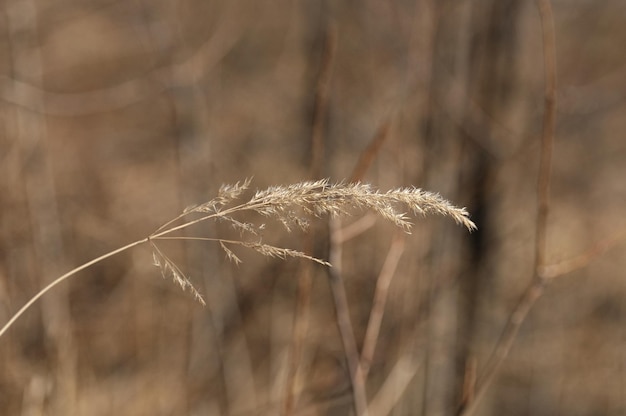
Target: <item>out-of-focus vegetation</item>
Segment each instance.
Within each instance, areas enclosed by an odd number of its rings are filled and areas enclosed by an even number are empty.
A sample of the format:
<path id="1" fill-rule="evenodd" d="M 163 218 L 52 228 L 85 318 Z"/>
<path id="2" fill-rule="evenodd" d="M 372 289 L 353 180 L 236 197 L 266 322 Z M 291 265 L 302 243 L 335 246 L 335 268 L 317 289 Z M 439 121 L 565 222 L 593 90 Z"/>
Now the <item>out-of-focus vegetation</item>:
<path id="1" fill-rule="evenodd" d="M 413 186 L 433 191 L 468 209 L 479 230 L 471 234 L 438 217 L 417 219 L 410 236 L 400 237 L 388 223 L 358 214 L 330 224 L 324 217 L 314 222 L 311 234 L 289 233 L 269 219 L 262 239 L 327 259 L 334 256 L 345 288 L 356 349 L 363 354 L 368 323 L 382 281 L 389 283 L 382 320 L 363 387 L 372 415 L 454 415 L 477 387 L 510 316 L 533 277 L 538 172 L 544 103 L 544 46 L 537 4 L 523 0 L 346 2 L 266 1 L 62 1 L 6 0 L 0 15 L 0 325 L 42 287 L 73 267 L 147 235 L 187 207 L 213 198 L 221 185 L 253 177 L 255 188 L 327 178 L 334 182 L 360 179 L 383 189 Z M 8 415 L 272 415 L 276 414 L 343 415 L 353 411 L 354 393 L 342 335 L 337 326 L 336 274 L 298 259 L 277 260 L 238 250 L 242 265 L 230 263 L 218 244 L 194 241 L 162 243 L 207 301 L 205 308 L 158 273 L 148 248 L 140 247 L 92 267 L 50 292 L 0 339 L 0 413 Z M 548 285 L 523 322 L 506 358 L 476 410 L 480 415 L 617 415 L 626 412 L 626 290 L 625 271 L 626 147 L 626 54 L 626 5 L 623 1 L 554 0 L 558 102 L 545 261 L 566 271 Z M 187 236 L 238 237 L 240 233 L 225 222 L 188 229 Z"/>

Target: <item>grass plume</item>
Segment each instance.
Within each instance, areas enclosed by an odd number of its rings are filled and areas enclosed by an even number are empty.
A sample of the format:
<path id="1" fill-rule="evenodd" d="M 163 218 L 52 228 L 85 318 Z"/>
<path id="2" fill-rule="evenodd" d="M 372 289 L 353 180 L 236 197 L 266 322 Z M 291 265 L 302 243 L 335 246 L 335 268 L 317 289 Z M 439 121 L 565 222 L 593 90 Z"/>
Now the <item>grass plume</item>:
<path id="1" fill-rule="evenodd" d="M 169 276 L 184 290 L 189 289 L 196 299 L 204 304 L 203 298 L 183 272 L 157 245 L 158 240 L 193 240 L 212 241 L 218 243 L 230 260 L 236 263 L 242 262 L 230 247 L 237 246 L 246 247 L 266 256 L 284 259 L 289 257 L 302 258 L 329 266 L 328 262 L 294 249 L 276 247 L 263 241 L 264 224 L 255 224 L 238 220 L 234 216 L 239 213 L 254 212 L 279 222 L 289 231 L 295 227 L 306 230 L 312 217 L 347 215 L 355 211 L 370 210 L 409 233 L 412 226 L 408 213 L 420 216 L 435 214 L 449 217 L 470 231 L 476 228 L 465 208 L 458 208 L 437 194 L 414 188 L 399 188 L 382 192 L 365 183 L 332 183 L 328 180 L 309 181 L 288 185 L 273 186 L 256 192 L 246 201 L 243 197 L 250 187 L 251 179 L 231 185 L 222 185 L 214 199 L 204 203 L 186 208 L 180 215 L 164 224 L 148 236 L 103 255 L 72 270 L 55 280 L 32 297 L 0 330 L 0 338 L 16 320 L 43 295 L 63 281 L 94 264 L 134 247 L 146 243 L 152 247 L 154 264 L 159 267 L 164 277 Z M 227 222 L 240 233 L 241 240 L 228 240 L 215 237 L 196 237 L 176 236 L 175 232 L 209 220 Z"/>

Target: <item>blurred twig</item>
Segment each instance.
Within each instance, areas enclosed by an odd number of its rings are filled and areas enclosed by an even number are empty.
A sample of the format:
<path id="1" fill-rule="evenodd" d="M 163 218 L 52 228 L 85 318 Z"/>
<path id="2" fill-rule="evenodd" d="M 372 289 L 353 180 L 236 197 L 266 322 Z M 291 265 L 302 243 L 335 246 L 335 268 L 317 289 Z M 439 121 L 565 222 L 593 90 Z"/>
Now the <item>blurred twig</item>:
<path id="1" fill-rule="evenodd" d="M 296 300 L 296 309 L 294 318 L 292 339 L 289 360 L 286 384 L 286 392 L 283 404 L 283 415 L 292 415 L 297 395 L 296 391 L 298 376 L 302 354 L 304 340 L 307 332 L 309 319 L 312 279 L 312 269 L 308 262 L 302 262 L 298 275 L 298 292 Z M 312 232 L 305 237 L 304 249 L 309 250 L 313 245 L 313 241 Z"/>
<path id="2" fill-rule="evenodd" d="M 326 127 L 326 118 L 327 114 L 332 72 L 337 48 L 337 30 L 333 22 L 328 25 L 321 65 L 316 85 L 312 129 L 310 177 L 314 179 L 320 179 L 322 172 L 325 146 L 324 143 L 325 139 L 324 130 Z"/>
<path id="3" fill-rule="evenodd" d="M 328 104 L 332 71 L 335 58 L 337 43 L 337 30 L 333 22 L 330 22 L 326 30 L 326 36 L 321 65 L 315 89 L 315 97 L 313 113 L 311 140 L 311 156 L 309 170 L 309 176 L 313 179 L 319 179 L 322 175 L 324 155 L 324 135 L 326 116 L 328 109 Z M 312 265 L 307 262 L 303 262 L 298 274 L 298 291 L 294 321 L 292 340 L 287 378 L 285 399 L 283 405 L 283 414 L 287 416 L 292 414 L 295 405 L 298 374 L 304 341 L 308 328 L 311 293 L 313 269 Z M 315 233 L 313 229 L 304 238 L 304 251 L 313 252 L 315 240 Z"/>
<path id="4" fill-rule="evenodd" d="M 613 235 L 606 239 L 599 241 L 585 251 L 573 257 L 563 260 L 559 262 L 547 265 L 543 265 L 539 271 L 539 275 L 544 279 L 552 279 L 563 275 L 584 267 L 626 239 L 626 228 L 624 228 Z"/>
<path id="5" fill-rule="evenodd" d="M 382 146 L 389 137 L 393 119 L 389 118 L 382 122 L 374 137 L 367 147 L 362 151 L 350 177 L 349 182 L 358 182 L 363 180 L 364 176 L 379 152 Z M 336 243 L 341 244 L 359 235 L 374 225 L 376 218 L 373 214 L 366 214 L 358 220 L 340 229 L 336 237 Z"/>
<path id="6" fill-rule="evenodd" d="M 368 213 L 363 216 L 357 220 L 341 228 L 337 237 L 336 242 L 341 244 L 354 238 L 366 231 L 374 225 L 376 221 L 376 216 L 372 213 Z"/>
<path id="7" fill-rule="evenodd" d="M 368 327 L 367 353 L 364 360 L 359 353 L 350 318 L 347 298 L 342 273 L 342 244 L 346 239 L 342 233 L 340 219 L 330 219 L 329 261 L 334 266 L 328 269 L 329 277 L 337 314 L 337 321 L 345 351 L 348 365 L 352 380 L 355 410 L 358 416 L 368 414 L 366 390 L 365 385 L 367 371 L 363 364 L 367 363 L 368 368 L 374 350 L 383 310 L 386 288 L 395 268 L 397 260 L 390 260 L 379 277 L 382 281 L 377 287 L 377 301 L 372 312 L 373 319 Z M 391 122 L 389 118 L 383 123 L 370 143 L 363 151 L 350 177 L 350 182 L 359 182 L 365 174 L 378 154 L 383 144 L 389 136 Z M 396 249 L 393 254 L 399 256 Z"/>
<path id="8" fill-rule="evenodd" d="M 478 380 L 474 399 L 470 401 L 470 397 L 462 404 L 459 414 L 465 416 L 474 414 L 478 406 L 510 351 L 522 324 L 536 301 L 543 293 L 547 280 L 541 275 L 545 262 L 547 227 L 549 206 L 551 171 L 557 100 L 555 35 L 554 26 L 554 19 L 550 0 L 535 0 L 540 15 L 542 27 L 545 80 L 544 91 L 544 111 L 540 161 L 537 190 L 537 209 L 535 247 L 535 256 L 532 282 L 526 290 L 517 306 L 513 311 L 497 345 Z"/>
<path id="9" fill-rule="evenodd" d="M 369 405 L 369 411 L 371 416 L 385 416 L 389 414 L 395 405 L 396 405 L 420 367 L 419 361 L 409 355 L 400 358 L 394 366 L 389 375 Z"/>
<path id="10" fill-rule="evenodd" d="M 400 259 L 404 251 L 404 234 L 396 233 L 390 247 L 386 258 L 377 280 L 374 298 L 361 353 L 361 366 L 363 369 L 364 379 L 366 379 L 372 362 L 379 334 L 387 299 L 388 290 Z"/>
<path id="11" fill-rule="evenodd" d="M 362 180 L 373 161 L 376 157 L 384 143 L 389 137 L 392 124 L 391 118 L 388 118 L 382 123 L 373 139 L 366 148 L 361 153 L 358 161 L 354 169 L 350 178 L 350 182 L 357 182 Z"/>
<path id="12" fill-rule="evenodd" d="M 365 379 L 350 317 L 347 297 L 344 283 L 342 275 L 342 244 L 335 241 L 340 225 L 337 219 L 331 219 L 329 224 L 330 226 L 330 238 L 329 261 L 332 265 L 328 270 L 331 290 L 335 304 L 337 321 L 345 351 L 347 362 L 351 377 L 355 410 L 357 416 L 367 415 L 367 398 L 365 388 Z"/>
<path id="13" fill-rule="evenodd" d="M 345 287 L 341 273 L 341 246 L 346 239 L 339 220 L 330 220 L 330 236 L 329 259 L 333 266 L 329 272 L 330 284 L 334 299 L 337 316 L 337 321 L 345 351 L 352 382 L 354 404 L 357 415 L 367 415 L 367 399 L 365 391 L 365 376 L 361 363 L 361 358 L 358 351 L 353 329 L 350 319 L 348 304 Z M 320 173 L 320 165 L 323 155 L 322 127 L 324 126 L 320 105 L 327 105 L 327 101 L 330 65 L 333 63 L 329 56 L 330 51 L 334 57 L 336 46 L 336 29 L 332 28 L 327 39 L 327 51 L 325 55 L 323 68 L 320 74 L 316 99 L 315 114 L 321 114 L 314 122 L 312 149 L 312 174 Z M 387 119 L 381 126 L 371 142 L 362 153 L 350 177 L 350 182 L 356 182 L 360 181 L 379 152 L 382 145 L 389 136 L 391 121 Z M 360 232 L 370 227 L 372 221 L 365 221 L 352 231 Z M 301 300 L 308 302 L 306 298 Z M 310 286 L 310 275 L 308 278 Z M 293 385 L 293 380 L 289 383 Z"/>
<path id="14" fill-rule="evenodd" d="M 66 258 L 62 219 L 58 209 L 59 199 L 55 178 L 46 118 L 39 114 L 19 107 L 8 110 L 15 121 L 12 139 L 16 141 L 21 154 L 21 167 L 27 208 L 26 219 L 30 226 L 35 255 L 34 267 L 42 282 L 59 273 Z M 78 354 L 71 313 L 69 288 L 65 287 L 42 301 L 40 310 L 44 334 L 41 341 L 45 352 L 43 358 L 49 359 L 48 368 L 51 373 L 44 382 L 52 383 L 55 387 L 53 392 L 47 396 L 43 408 L 48 413 L 66 414 L 76 405 L 78 384 L 77 368 L 78 364 Z M 41 52 L 38 45 L 42 30 L 38 14 L 38 3 L 32 0 L 6 1 L 3 8 L 5 13 L 4 25 L 8 35 L 11 73 L 17 78 L 29 79 L 38 83 L 43 83 L 46 70 Z M 20 99 L 30 99 L 28 92 L 14 84 L 14 92 Z M 34 102 L 41 105 L 40 97 L 35 97 Z"/>

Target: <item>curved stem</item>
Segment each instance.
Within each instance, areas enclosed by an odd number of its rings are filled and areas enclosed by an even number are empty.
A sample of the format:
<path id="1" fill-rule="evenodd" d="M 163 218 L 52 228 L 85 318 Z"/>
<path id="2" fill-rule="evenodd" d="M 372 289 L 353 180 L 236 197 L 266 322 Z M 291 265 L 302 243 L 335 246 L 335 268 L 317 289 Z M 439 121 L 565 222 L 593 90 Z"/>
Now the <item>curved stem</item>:
<path id="1" fill-rule="evenodd" d="M 57 285 L 80 271 L 89 267 L 105 259 L 127 250 L 135 246 L 148 242 L 150 238 L 146 238 L 134 242 L 119 248 L 81 265 L 61 276 L 42 289 L 35 295 L 16 313 L 12 317 L 0 330 L 0 338 L 10 328 L 17 319 L 39 299 L 50 290 Z"/>

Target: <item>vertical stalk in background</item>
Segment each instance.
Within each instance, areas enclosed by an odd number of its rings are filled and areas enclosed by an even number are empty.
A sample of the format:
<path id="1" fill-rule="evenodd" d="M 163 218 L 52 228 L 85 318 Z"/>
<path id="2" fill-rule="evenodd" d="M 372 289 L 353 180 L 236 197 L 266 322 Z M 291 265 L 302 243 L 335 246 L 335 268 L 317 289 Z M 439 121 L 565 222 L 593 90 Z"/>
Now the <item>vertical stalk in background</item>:
<path id="1" fill-rule="evenodd" d="M 548 280 L 541 275 L 545 264 L 547 225 L 549 210 L 550 185 L 553 145 L 555 130 L 557 95 L 555 36 L 554 19 L 550 0 L 536 0 L 542 26 L 545 81 L 544 96 L 544 111 L 541 141 L 541 150 L 537 189 L 537 207 L 535 249 L 535 256 L 532 281 L 526 290 L 517 306 L 511 314 L 501 337 L 477 382 L 477 388 L 472 402 L 462 404 L 459 414 L 465 416 L 474 414 L 478 405 L 495 378 L 498 371 L 507 357 L 519 331 L 530 310 L 541 295 Z"/>
<path id="2" fill-rule="evenodd" d="M 380 299 L 386 297 L 386 292 L 380 290 L 385 284 L 380 284 L 381 280 L 388 284 L 393 275 L 393 270 L 383 276 L 383 271 L 379 277 L 376 293 L 377 304 L 373 305 L 372 314 L 374 318 L 368 324 L 363 353 L 359 354 L 353 328 L 350 319 L 348 303 L 342 272 L 342 247 L 344 239 L 341 230 L 341 219 L 331 219 L 329 225 L 329 261 L 333 266 L 328 271 L 331 289 L 334 299 L 337 317 L 337 322 L 340 332 L 352 381 L 354 406 L 357 416 L 368 414 L 368 402 L 365 388 L 369 367 L 374 351 L 380 323 L 376 318 L 382 318 L 383 311 L 380 306 L 384 309 L 384 300 Z M 389 118 L 384 120 L 367 147 L 362 151 L 356 164 L 350 176 L 350 182 L 357 182 L 361 181 L 390 135 L 392 120 Z"/>
<path id="3" fill-rule="evenodd" d="M 546 249 L 547 225 L 549 210 L 550 186 L 553 148 L 556 120 L 557 91 L 555 37 L 554 20 L 550 0 L 536 0 L 541 20 L 543 37 L 543 50 L 545 79 L 544 92 L 544 109 L 541 145 L 541 153 L 537 191 L 538 206 L 537 211 L 535 250 L 535 277 L 539 279 L 540 268 L 544 266 Z"/>
<path id="4" fill-rule="evenodd" d="M 49 281 L 50 277 L 58 275 L 65 258 L 65 249 L 62 236 L 62 223 L 57 209 L 58 204 L 45 118 L 39 112 L 32 112 L 16 106 L 14 110 L 14 138 L 19 146 L 25 186 L 26 201 L 32 235 L 36 268 L 42 281 Z M 46 383 L 52 383 L 55 391 L 40 404 L 47 407 L 39 409 L 29 409 L 28 397 L 24 398 L 27 411 L 61 414 L 70 414 L 76 405 L 77 375 L 77 353 L 72 330 L 68 287 L 64 287 L 42 301 L 41 317 L 45 334 L 44 340 L 46 352 L 52 359 L 52 368 L 38 367 L 38 372 L 52 372 L 43 376 Z M 44 68 L 39 43 L 38 4 L 31 0 L 14 0 L 6 4 L 6 18 L 14 76 L 18 79 L 26 79 L 40 86 L 45 85 Z M 21 84 L 15 83 L 15 95 L 28 101 L 28 91 Z M 38 107 L 45 108 L 45 103 L 39 100 Z"/>
<path id="5" fill-rule="evenodd" d="M 207 254 L 207 248 L 194 244 L 184 244 L 186 261 L 201 275 L 208 306 L 199 314 L 193 316 L 189 330 L 188 360 L 185 379 L 192 385 L 191 375 L 198 372 L 197 365 L 219 368 L 220 379 L 224 393 L 220 403 L 228 413 L 235 414 L 259 407 L 259 399 L 250 345 L 244 331 L 244 315 L 240 308 L 240 296 L 235 279 L 230 270 L 221 266 L 220 248 L 216 244 Z M 228 2 L 219 12 L 218 24 L 200 47 L 187 43 L 185 21 L 177 21 L 178 42 L 177 48 L 191 53 L 192 58 L 178 65 L 173 65 L 171 84 L 179 86 L 172 92 L 177 130 L 176 143 L 179 179 L 178 183 L 180 198 L 183 207 L 203 199 L 207 190 L 215 187 L 214 173 L 216 172 L 213 143 L 216 129 L 211 120 L 212 109 L 204 78 L 211 69 L 219 64 L 224 56 L 240 40 L 242 27 L 247 25 L 242 20 L 241 2 Z M 217 354 L 207 356 L 205 332 L 211 332 L 213 344 Z M 198 226 L 208 235 L 217 235 L 216 223 L 210 222 Z M 214 359 L 220 363 L 209 364 Z M 226 336 L 231 329 L 233 336 Z M 170 6 L 173 12 L 178 6 Z M 216 279 L 216 273 L 223 275 Z"/>
<path id="6" fill-rule="evenodd" d="M 382 318 L 384 299 L 386 292 L 380 288 L 385 288 L 393 274 L 393 270 L 383 276 L 382 272 L 377 286 L 376 297 L 378 301 L 373 307 L 372 313 L 373 319 L 368 324 L 364 355 L 359 353 L 349 312 L 349 307 L 342 272 L 342 246 L 345 239 L 341 231 L 341 221 L 337 218 L 332 218 L 329 223 L 329 262 L 333 265 L 328 271 L 331 290 L 335 305 L 337 322 L 341 337 L 351 378 L 353 393 L 353 402 L 357 416 L 368 414 L 368 403 L 365 385 L 370 362 L 373 354 L 380 324 L 377 318 Z M 350 182 L 355 183 L 361 181 L 385 142 L 390 137 L 391 119 L 383 120 L 383 122 L 366 148 L 362 151 L 350 177 Z"/>
<path id="7" fill-rule="evenodd" d="M 352 388 L 353 400 L 356 416 L 361 416 L 368 415 L 367 398 L 365 387 L 365 378 L 350 316 L 346 291 L 344 281 L 342 275 L 342 244 L 335 240 L 339 237 L 339 224 L 337 219 L 331 219 L 329 224 L 330 232 L 330 238 L 329 261 L 332 265 L 328 270 L 330 286 L 335 306 L 337 323 L 341 336 L 352 384 Z"/>
<path id="8" fill-rule="evenodd" d="M 428 111 L 425 115 L 423 168 L 422 179 L 425 187 L 436 189 L 443 194 L 453 197 L 464 191 L 461 183 L 466 136 L 459 126 L 450 122 L 449 112 L 458 111 L 459 119 L 463 119 L 466 113 L 468 92 L 472 86 L 470 68 L 473 2 L 440 1 L 434 2 L 435 31 L 432 61 Z M 459 305 L 458 296 L 460 290 L 457 282 L 463 272 L 460 257 L 450 255 L 462 251 L 465 243 L 444 224 L 436 224 L 422 231 L 422 237 L 428 246 L 430 254 L 426 257 L 422 270 L 424 282 L 426 322 L 422 334 L 424 353 L 423 380 L 420 391 L 414 394 L 422 397 L 422 402 L 414 405 L 421 406 L 422 414 L 435 415 L 449 415 L 451 403 L 457 400 L 458 370 L 455 353 L 457 346 Z M 449 12 L 454 3 L 454 13 Z"/>
<path id="9" fill-rule="evenodd" d="M 316 81 L 312 122 L 311 143 L 311 153 L 309 169 L 309 178 L 318 180 L 322 176 L 325 148 L 325 131 L 331 80 L 337 46 L 337 29 L 333 21 L 329 21 L 326 28 L 325 41 L 318 77 Z M 292 344 L 290 348 L 285 396 L 282 406 L 282 411 L 285 416 L 292 415 L 296 404 L 297 396 L 296 392 L 300 365 L 306 334 L 308 330 L 312 284 L 313 272 L 311 262 L 302 262 L 298 275 L 298 290 L 293 327 Z M 316 230 L 312 229 L 304 236 L 303 251 L 309 253 L 314 251 Z"/>
<path id="10" fill-rule="evenodd" d="M 324 169 L 325 139 L 326 120 L 327 116 L 331 81 L 337 46 L 337 29 L 334 22 L 330 20 L 326 29 L 325 40 L 320 69 L 318 75 L 315 92 L 312 125 L 311 148 L 311 156 L 309 178 L 314 179 L 320 179 Z"/>
<path id="11" fill-rule="evenodd" d="M 388 290 L 398 265 L 400 259 L 404 251 L 405 239 L 403 234 L 396 232 L 392 241 L 382 268 L 377 279 L 373 302 L 363 343 L 361 354 L 361 366 L 363 370 L 363 377 L 366 381 L 372 363 L 379 335 L 388 295 Z"/>

